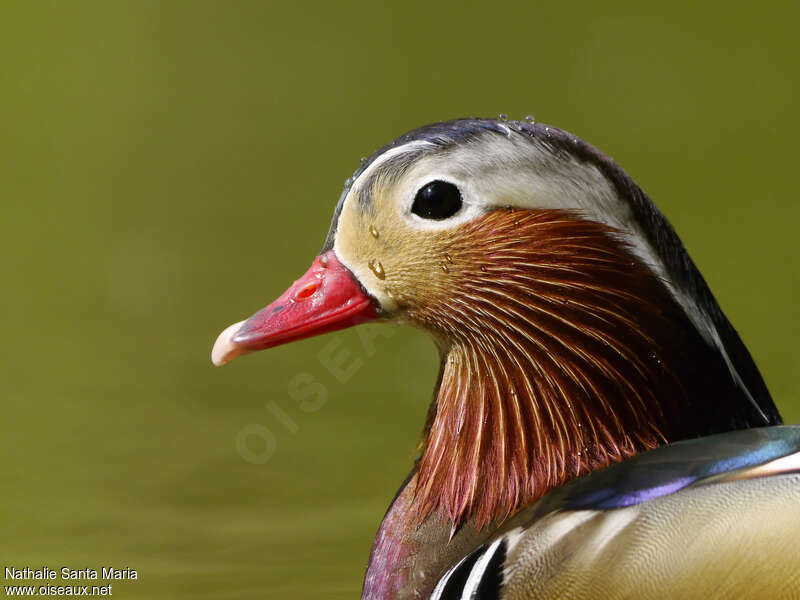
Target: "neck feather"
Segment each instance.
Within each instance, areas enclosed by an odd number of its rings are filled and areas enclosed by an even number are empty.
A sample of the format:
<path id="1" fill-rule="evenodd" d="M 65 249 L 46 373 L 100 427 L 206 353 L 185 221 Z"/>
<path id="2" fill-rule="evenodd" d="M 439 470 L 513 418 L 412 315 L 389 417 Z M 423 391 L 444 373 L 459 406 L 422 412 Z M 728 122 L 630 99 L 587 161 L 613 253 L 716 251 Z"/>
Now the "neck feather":
<path id="1" fill-rule="evenodd" d="M 454 525 L 473 519 L 478 528 L 505 517 L 572 478 L 673 440 L 742 426 L 735 399 L 723 410 L 698 396 L 710 392 L 738 394 L 720 357 L 703 341 L 662 282 L 632 254 L 618 232 L 562 211 L 498 211 L 479 219 L 447 247 L 453 285 L 424 308 L 409 310 L 409 314 L 443 341 L 440 382 L 426 428 L 415 494 L 416 513 L 421 519 L 436 510 Z"/>

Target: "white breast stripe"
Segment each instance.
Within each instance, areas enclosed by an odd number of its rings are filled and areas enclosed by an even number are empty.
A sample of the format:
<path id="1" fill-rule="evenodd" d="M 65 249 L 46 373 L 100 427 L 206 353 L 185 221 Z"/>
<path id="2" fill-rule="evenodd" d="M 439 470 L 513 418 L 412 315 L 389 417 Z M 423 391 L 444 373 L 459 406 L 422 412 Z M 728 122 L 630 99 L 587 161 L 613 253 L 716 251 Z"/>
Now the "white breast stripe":
<path id="1" fill-rule="evenodd" d="M 503 541 L 503 537 L 500 537 L 491 544 L 481 557 L 477 560 L 470 573 L 465 584 L 461 599 L 464 600 L 469 600 L 476 594 L 489 562 Z"/>
<path id="2" fill-rule="evenodd" d="M 444 576 L 440 579 L 429 599 L 430 600 L 441 600 L 445 588 L 449 580 L 455 571 L 470 557 L 471 553 L 468 554 L 446 572 Z"/>

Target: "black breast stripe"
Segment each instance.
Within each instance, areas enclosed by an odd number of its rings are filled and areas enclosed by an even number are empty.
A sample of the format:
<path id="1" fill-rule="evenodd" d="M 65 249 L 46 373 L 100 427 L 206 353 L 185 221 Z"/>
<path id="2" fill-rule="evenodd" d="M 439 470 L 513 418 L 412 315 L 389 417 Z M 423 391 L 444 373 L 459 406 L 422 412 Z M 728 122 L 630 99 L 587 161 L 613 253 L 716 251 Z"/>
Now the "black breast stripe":
<path id="1" fill-rule="evenodd" d="M 500 596 L 500 591 L 503 584 L 503 571 L 506 555 L 506 548 L 507 544 L 504 538 L 491 558 L 482 576 L 472 597 L 479 600 L 499 600 Z"/>
<path id="2" fill-rule="evenodd" d="M 490 546 L 483 545 L 463 559 L 441 578 L 429 600 L 499 600 L 501 590 L 503 582 L 503 569 L 506 556 L 507 541 L 502 538 L 495 540 Z"/>
<path id="3" fill-rule="evenodd" d="M 472 570 L 475 564 L 485 551 L 487 547 L 481 546 L 466 557 L 442 578 L 431 596 L 431 600 L 459 600 L 462 596 L 463 589 Z"/>

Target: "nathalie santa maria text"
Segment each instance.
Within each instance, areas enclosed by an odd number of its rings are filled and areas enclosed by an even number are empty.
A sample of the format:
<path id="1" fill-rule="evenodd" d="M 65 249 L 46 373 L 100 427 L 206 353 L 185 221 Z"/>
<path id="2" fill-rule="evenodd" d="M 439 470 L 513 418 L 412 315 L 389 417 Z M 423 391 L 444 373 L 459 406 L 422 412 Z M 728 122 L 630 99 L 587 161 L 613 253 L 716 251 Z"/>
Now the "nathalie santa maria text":
<path id="1" fill-rule="evenodd" d="M 33 568 L 29 567 L 19 568 L 5 566 L 5 578 L 13 580 L 53 580 L 59 576 L 64 580 L 138 580 L 138 574 L 136 570 L 130 568 L 102 567 L 98 570 L 89 568 L 75 569 L 68 567 L 62 567 L 58 570 L 49 567 Z"/>

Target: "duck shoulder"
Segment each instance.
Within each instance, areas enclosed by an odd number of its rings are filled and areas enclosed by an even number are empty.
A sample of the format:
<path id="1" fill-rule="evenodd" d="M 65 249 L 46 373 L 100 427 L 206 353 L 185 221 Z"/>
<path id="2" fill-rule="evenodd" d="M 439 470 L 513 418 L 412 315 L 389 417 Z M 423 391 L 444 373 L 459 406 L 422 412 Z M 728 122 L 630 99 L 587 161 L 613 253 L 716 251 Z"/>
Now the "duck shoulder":
<path id="1" fill-rule="evenodd" d="M 451 567 L 440 579 L 432 595 L 433 599 L 468 598 L 476 599 L 625 598 L 800 598 L 800 431 L 800 426 L 779 426 L 738 431 L 670 444 L 578 479 L 550 493 L 508 521 L 499 533 Z"/>

